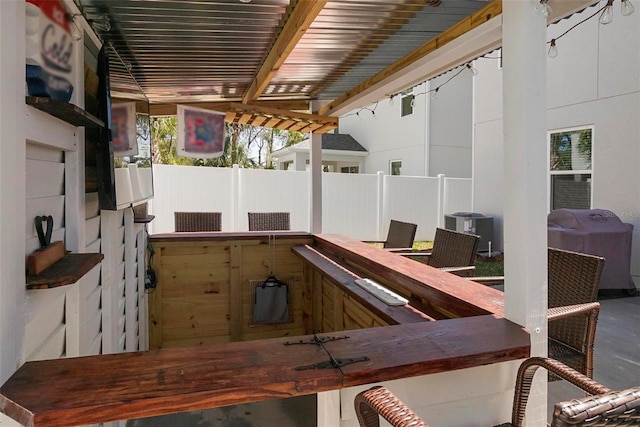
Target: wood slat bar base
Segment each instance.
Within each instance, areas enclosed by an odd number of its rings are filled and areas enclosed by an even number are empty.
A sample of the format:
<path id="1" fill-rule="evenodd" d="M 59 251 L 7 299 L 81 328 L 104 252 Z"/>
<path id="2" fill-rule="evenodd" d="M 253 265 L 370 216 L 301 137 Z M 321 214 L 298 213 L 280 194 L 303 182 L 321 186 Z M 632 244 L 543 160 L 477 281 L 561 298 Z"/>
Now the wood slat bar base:
<path id="1" fill-rule="evenodd" d="M 466 318 L 364 329 L 318 335 L 324 337 L 347 335 L 348 339 L 326 342 L 322 345 L 310 344 L 286 345 L 299 340 L 311 340 L 313 336 L 240 342 L 221 345 L 161 349 L 153 351 L 27 362 L 0 388 L 0 411 L 26 426 L 74 426 L 161 415 L 280 398 L 311 394 L 374 382 L 447 371 L 525 358 L 529 356 L 530 342 L 528 333 L 522 328 L 504 319 L 491 315 Z M 338 368 L 300 370 L 296 368 L 329 360 L 329 354 L 334 358 L 365 358 L 369 359 Z"/>

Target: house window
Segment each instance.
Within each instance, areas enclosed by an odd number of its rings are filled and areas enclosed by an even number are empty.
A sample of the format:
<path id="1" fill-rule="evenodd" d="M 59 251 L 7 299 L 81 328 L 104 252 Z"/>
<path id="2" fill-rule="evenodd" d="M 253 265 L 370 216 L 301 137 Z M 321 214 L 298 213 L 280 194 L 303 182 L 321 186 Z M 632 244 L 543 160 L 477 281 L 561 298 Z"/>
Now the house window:
<path id="1" fill-rule="evenodd" d="M 357 166 L 349 166 L 345 167 L 341 167 L 341 173 L 347 173 L 358 174 L 359 172 L 359 167 Z"/>
<path id="2" fill-rule="evenodd" d="M 390 175 L 401 175 L 401 173 L 402 161 L 398 160 L 393 160 L 391 161 L 390 162 Z"/>
<path id="3" fill-rule="evenodd" d="M 401 92 L 401 117 L 409 115 L 413 113 L 414 102 L 414 98 L 413 89 L 409 89 Z"/>
<path id="4" fill-rule="evenodd" d="M 591 209 L 592 154 L 593 126 L 556 131 L 549 132 L 550 174 L 550 210 L 563 208 L 578 209 Z"/>

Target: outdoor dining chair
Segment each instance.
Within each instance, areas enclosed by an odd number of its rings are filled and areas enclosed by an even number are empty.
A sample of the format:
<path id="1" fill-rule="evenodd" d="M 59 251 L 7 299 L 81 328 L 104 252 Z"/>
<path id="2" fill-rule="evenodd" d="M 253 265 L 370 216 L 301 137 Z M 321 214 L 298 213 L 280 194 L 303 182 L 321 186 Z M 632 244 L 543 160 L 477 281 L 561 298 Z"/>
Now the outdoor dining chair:
<path id="1" fill-rule="evenodd" d="M 412 249 L 417 229 L 417 224 L 400 221 L 391 219 L 390 222 L 387 236 L 385 241 L 365 241 L 368 243 L 382 244 L 383 249 L 390 252 L 402 252 L 411 251 Z"/>
<path id="2" fill-rule="evenodd" d="M 175 232 L 196 232 L 217 231 L 221 231 L 221 212 L 174 212 Z"/>
<path id="3" fill-rule="evenodd" d="M 410 250 L 413 246 L 414 241 L 417 228 L 417 224 L 400 221 L 391 219 L 390 222 L 387 237 L 383 244 L 383 248 L 389 251 L 405 250 Z"/>
<path id="4" fill-rule="evenodd" d="M 290 230 L 290 212 L 248 212 L 248 223 L 250 231 L 260 231 L 283 230 Z"/>
<path id="5" fill-rule="evenodd" d="M 399 254 L 425 263 L 430 266 L 450 272 L 460 276 L 473 276 L 475 269 L 474 265 L 480 236 L 441 228 L 437 228 L 434 239 L 432 248 L 430 252 L 404 252 Z"/>
<path id="6" fill-rule="evenodd" d="M 601 275 L 606 260 L 602 257 L 548 247 L 548 355 L 561 361 L 589 377 L 593 377 L 593 359 L 596 329 L 600 306 L 597 298 Z M 487 284 L 495 284 L 498 279 L 504 281 L 504 277 L 470 277 L 469 280 Z"/>
<path id="7" fill-rule="evenodd" d="M 572 426 L 640 426 L 640 386 L 619 391 L 613 391 L 558 361 L 550 358 L 532 357 L 524 361 L 518 369 L 512 409 L 512 418 L 510 422 L 501 424 L 497 427 L 522 426 L 526 407 L 535 372 L 541 367 L 556 376 L 570 383 L 586 392 L 589 396 L 554 404 L 551 427 Z M 357 417 L 361 427 L 379 427 L 381 416 L 394 427 L 428 427 L 428 424 L 385 387 L 377 386 L 359 393 L 355 398 L 354 403 Z"/>

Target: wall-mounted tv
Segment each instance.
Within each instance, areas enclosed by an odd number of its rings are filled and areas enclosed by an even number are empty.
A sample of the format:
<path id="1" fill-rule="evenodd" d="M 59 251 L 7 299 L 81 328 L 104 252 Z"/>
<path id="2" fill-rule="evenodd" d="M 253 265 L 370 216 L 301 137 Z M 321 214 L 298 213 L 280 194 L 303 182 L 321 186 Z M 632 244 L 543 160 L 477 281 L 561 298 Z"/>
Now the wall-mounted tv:
<path id="1" fill-rule="evenodd" d="M 85 47 L 85 109 L 96 116 L 106 124 L 101 128 L 87 128 L 85 132 L 85 184 L 86 192 L 98 192 L 100 209 L 111 210 L 117 209 L 113 150 L 111 132 L 111 104 L 109 66 L 109 46 L 106 42 L 95 54 L 90 47 Z"/>

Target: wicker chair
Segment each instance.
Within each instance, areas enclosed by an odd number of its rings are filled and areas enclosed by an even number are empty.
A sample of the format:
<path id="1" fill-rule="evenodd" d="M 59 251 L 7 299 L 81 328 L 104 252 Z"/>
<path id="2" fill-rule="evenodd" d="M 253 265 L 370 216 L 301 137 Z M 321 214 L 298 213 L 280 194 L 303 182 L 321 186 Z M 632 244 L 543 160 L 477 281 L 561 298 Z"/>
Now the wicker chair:
<path id="1" fill-rule="evenodd" d="M 414 241 L 417 228 L 417 224 L 416 224 L 394 220 L 390 220 L 386 241 L 373 241 L 369 240 L 364 242 L 378 245 L 382 244 L 383 249 L 389 252 L 404 252 L 411 251 L 413 246 Z"/>
<path id="2" fill-rule="evenodd" d="M 283 230 L 290 230 L 290 216 L 289 212 L 248 212 L 248 222 L 250 231 L 260 231 Z"/>
<path id="3" fill-rule="evenodd" d="M 474 275 L 475 268 L 474 266 L 479 240 L 479 236 L 472 234 L 462 233 L 437 227 L 431 251 L 427 252 L 404 252 L 399 254 L 424 262 L 433 267 L 448 271 L 457 275 L 469 277 Z"/>
<path id="4" fill-rule="evenodd" d="M 604 264 L 604 258 L 596 256 L 578 253 L 559 249 L 548 248 L 548 328 L 549 346 L 548 351 L 549 357 L 557 359 L 589 377 L 593 378 L 593 357 L 597 320 L 600 308 L 597 298 L 601 274 Z"/>
<path id="5" fill-rule="evenodd" d="M 597 322 L 600 306 L 597 300 L 600 279 L 605 260 L 601 257 L 553 248 L 548 248 L 548 319 L 549 323 L 548 332 L 549 341 L 548 356 L 559 360 L 589 377 L 593 377 L 593 353 Z M 505 278 L 493 277 L 489 278 L 473 277 L 469 280 L 485 283 L 494 283 Z"/>
<path id="6" fill-rule="evenodd" d="M 499 427 L 522 426 L 527 402 L 535 373 L 540 366 L 556 376 L 573 384 L 591 396 L 555 404 L 551 427 L 572 426 L 640 426 L 640 386 L 620 391 L 613 391 L 554 359 L 533 357 L 524 361 L 519 368 L 516 381 L 511 423 L 500 424 Z M 406 406 L 386 388 L 377 386 L 357 394 L 354 402 L 357 417 L 361 427 L 380 427 L 379 417 L 382 417 L 395 427 L 428 427 L 428 424 Z"/>
<path id="7" fill-rule="evenodd" d="M 383 244 L 383 248 L 389 250 L 409 250 L 413 245 L 417 228 L 417 224 L 416 224 L 394 220 L 390 220 L 390 223 L 386 241 Z"/>
<path id="8" fill-rule="evenodd" d="M 221 212 L 174 212 L 175 232 L 196 232 L 217 231 L 221 231 Z"/>

